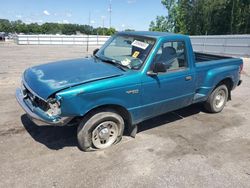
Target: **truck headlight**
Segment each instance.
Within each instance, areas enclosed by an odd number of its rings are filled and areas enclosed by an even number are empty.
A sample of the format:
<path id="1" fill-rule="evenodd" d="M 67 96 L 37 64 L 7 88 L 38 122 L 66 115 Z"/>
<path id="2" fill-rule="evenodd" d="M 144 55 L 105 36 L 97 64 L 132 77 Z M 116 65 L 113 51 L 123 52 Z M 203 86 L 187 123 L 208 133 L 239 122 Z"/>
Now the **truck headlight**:
<path id="1" fill-rule="evenodd" d="M 50 116 L 57 116 L 61 114 L 60 103 L 57 101 L 52 101 L 54 102 L 49 102 L 48 105 L 49 105 L 49 109 L 47 110 L 47 114 Z"/>
<path id="2" fill-rule="evenodd" d="M 27 94 L 26 88 L 25 87 L 23 83 L 22 82 L 20 87 L 24 98 L 26 98 Z"/>

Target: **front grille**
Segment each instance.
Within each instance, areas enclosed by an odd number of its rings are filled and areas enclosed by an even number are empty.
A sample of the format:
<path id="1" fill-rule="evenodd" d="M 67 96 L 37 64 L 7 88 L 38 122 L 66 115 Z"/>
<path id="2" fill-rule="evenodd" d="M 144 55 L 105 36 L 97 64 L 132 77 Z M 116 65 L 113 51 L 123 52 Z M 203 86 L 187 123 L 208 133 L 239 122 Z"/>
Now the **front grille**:
<path id="1" fill-rule="evenodd" d="M 44 111 L 46 111 L 50 108 L 49 107 L 48 103 L 36 96 L 30 91 L 28 91 L 30 90 L 26 88 L 28 87 L 23 86 L 23 92 L 25 95 L 31 102 L 34 107 L 38 107 Z"/>
<path id="2" fill-rule="evenodd" d="M 40 108 L 44 111 L 47 111 L 49 108 L 48 102 L 47 104 L 46 102 L 42 100 L 37 97 L 35 97 L 34 103 L 36 104 L 34 105 L 38 105 L 36 106 Z"/>

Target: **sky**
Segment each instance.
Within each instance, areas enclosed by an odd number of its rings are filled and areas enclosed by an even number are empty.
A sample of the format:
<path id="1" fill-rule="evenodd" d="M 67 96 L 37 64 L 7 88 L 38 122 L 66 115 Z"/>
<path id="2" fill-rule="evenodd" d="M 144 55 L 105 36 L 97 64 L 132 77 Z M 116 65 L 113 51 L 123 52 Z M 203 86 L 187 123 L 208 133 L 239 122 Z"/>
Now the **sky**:
<path id="1" fill-rule="evenodd" d="M 26 23 L 31 23 L 36 22 L 40 24 L 47 22 L 66 23 L 86 24 L 90 23 L 94 27 L 102 27 L 104 22 L 104 27 L 109 27 L 109 4 L 110 0 L 0 0 L 0 19 L 18 20 L 19 19 Z M 111 14 L 111 26 L 120 31 L 125 29 L 148 30 L 150 22 L 155 19 L 157 15 L 166 15 L 167 12 L 161 3 L 161 0 L 111 0 L 112 13 Z"/>

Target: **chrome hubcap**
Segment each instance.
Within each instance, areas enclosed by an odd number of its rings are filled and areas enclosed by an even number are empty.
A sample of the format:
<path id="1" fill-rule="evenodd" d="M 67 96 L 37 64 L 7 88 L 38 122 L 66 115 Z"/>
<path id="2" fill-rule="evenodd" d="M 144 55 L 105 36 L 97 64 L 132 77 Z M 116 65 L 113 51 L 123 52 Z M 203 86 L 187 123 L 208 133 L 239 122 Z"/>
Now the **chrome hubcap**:
<path id="1" fill-rule="evenodd" d="M 226 95 L 224 91 L 225 90 L 220 90 L 217 94 L 215 98 L 215 107 L 217 108 L 221 108 L 223 106 L 225 101 Z"/>
<path id="2" fill-rule="evenodd" d="M 109 129 L 108 128 L 104 128 L 100 130 L 99 133 L 99 138 L 102 139 L 108 139 L 109 135 Z"/>
<path id="3" fill-rule="evenodd" d="M 95 147 L 99 149 L 107 148 L 108 147 L 112 145 L 116 140 L 118 136 L 118 126 L 115 122 L 111 121 L 106 121 L 101 123 L 93 130 L 92 135 L 92 142 Z"/>

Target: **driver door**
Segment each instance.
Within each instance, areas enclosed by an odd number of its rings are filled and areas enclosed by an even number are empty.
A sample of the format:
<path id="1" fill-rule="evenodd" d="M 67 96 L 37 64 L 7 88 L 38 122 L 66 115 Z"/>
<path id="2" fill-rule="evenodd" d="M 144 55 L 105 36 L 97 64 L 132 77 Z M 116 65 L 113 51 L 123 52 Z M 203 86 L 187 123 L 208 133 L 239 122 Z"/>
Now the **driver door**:
<path id="1" fill-rule="evenodd" d="M 195 88 L 194 70 L 190 68 L 190 62 L 188 62 L 186 46 L 184 41 L 170 41 L 168 42 L 163 42 L 159 48 L 153 62 L 152 67 L 154 63 L 160 62 L 164 64 L 166 68 L 166 72 L 158 74 L 154 76 L 144 75 L 142 82 L 143 95 L 142 93 L 143 113 L 147 116 L 146 118 L 152 117 L 161 114 L 184 107 L 190 105 L 194 96 Z"/>

